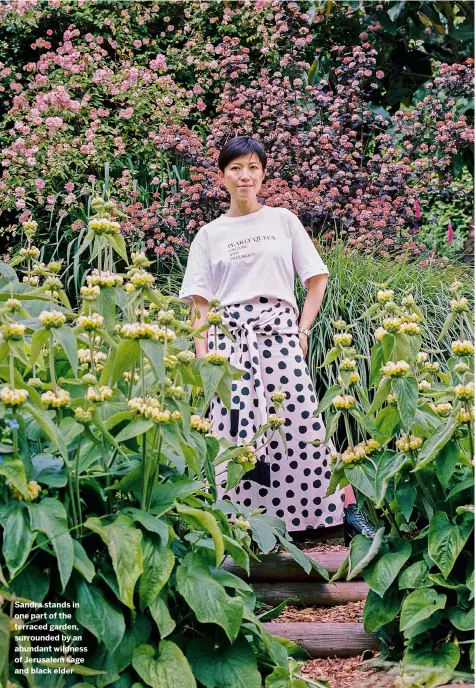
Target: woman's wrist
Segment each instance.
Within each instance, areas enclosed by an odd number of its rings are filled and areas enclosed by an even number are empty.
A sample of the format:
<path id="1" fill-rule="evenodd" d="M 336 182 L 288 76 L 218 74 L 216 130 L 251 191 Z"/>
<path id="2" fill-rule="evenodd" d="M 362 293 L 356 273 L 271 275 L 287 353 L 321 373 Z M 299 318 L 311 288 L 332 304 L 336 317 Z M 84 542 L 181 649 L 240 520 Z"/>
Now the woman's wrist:
<path id="1" fill-rule="evenodd" d="M 303 326 L 299 325 L 298 330 L 299 334 L 303 334 L 307 336 L 309 336 L 310 331 L 309 328 L 307 328 Z"/>

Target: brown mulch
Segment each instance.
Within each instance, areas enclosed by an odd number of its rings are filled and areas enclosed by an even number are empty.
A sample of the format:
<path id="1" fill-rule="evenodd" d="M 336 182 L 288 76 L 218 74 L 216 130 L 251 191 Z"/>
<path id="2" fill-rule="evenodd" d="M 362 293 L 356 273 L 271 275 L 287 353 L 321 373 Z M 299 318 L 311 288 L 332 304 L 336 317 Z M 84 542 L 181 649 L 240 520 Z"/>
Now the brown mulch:
<path id="1" fill-rule="evenodd" d="M 311 539 L 296 543 L 296 546 L 307 553 L 314 552 L 326 552 L 347 551 L 348 548 L 343 544 L 343 540 L 332 540 L 328 541 L 316 539 Z"/>
<path id="2" fill-rule="evenodd" d="M 364 661 L 359 657 L 313 659 L 301 665 L 301 673 L 304 678 L 316 679 L 321 678 L 329 681 L 329 688 L 393 688 L 394 684 L 395 676 L 370 667 L 368 661 Z"/>
<path id="3" fill-rule="evenodd" d="M 333 623 L 358 623 L 362 622 L 362 614 L 365 601 L 349 602 L 344 605 L 340 605 L 329 607 L 315 607 L 300 608 L 289 604 L 275 621 L 276 623 L 293 622 Z"/>

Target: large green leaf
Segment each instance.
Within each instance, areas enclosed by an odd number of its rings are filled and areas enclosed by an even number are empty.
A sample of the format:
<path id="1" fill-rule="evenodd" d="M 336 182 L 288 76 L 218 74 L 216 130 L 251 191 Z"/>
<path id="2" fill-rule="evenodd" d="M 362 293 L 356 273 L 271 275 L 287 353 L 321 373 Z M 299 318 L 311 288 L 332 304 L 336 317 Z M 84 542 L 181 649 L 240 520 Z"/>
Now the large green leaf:
<path id="1" fill-rule="evenodd" d="M 417 589 L 421 588 L 432 587 L 432 581 L 428 578 L 429 569 L 425 561 L 421 560 L 415 562 L 400 573 L 398 580 L 399 589 Z"/>
<path id="2" fill-rule="evenodd" d="M 373 464 L 368 460 L 365 459 L 358 463 L 351 465 L 345 467 L 344 472 L 351 485 L 373 501 L 375 501 L 375 478 L 376 470 Z"/>
<path id="3" fill-rule="evenodd" d="M 454 473 L 459 462 L 460 454 L 460 449 L 458 441 L 449 441 L 438 453 L 435 458 L 435 466 L 438 479 L 443 487 L 447 487 Z"/>
<path id="4" fill-rule="evenodd" d="M 425 643 L 416 647 L 408 649 L 404 657 L 404 666 L 427 667 L 436 668 L 433 678 L 439 680 L 431 685 L 441 685 L 452 679 L 452 673 L 458 664 L 460 657 L 460 651 L 458 647 L 450 642 L 444 642 L 437 645 L 433 645 L 433 641 L 430 640 Z M 430 677 L 426 673 L 425 678 L 427 682 Z"/>
<path id="5" fill-rule="evenodd" d="M 24 404 L 23 409 L 31 414 L 36 421 L 38 423 L 45 434 L 52 442 L 59 451 L 66 462 L 68 459 L 68 450 L 64 438 L 56 425 L 52 421 L 48 414 L 39 410 L 30 404 Z"/>
<path id="6" fill-rule="evenodd" d="M 175 557 L 173 553 L 168 547 L 161 544 L 162 541 L 158 535 L 150 533 L 144 533 L 142 538 L 143 568 L 144 569 L 140 579 L 140 603 L 142 611 L 155 599 L 167 582 L 173 570 L 175 561 Z"/>
<path id="7" fill-rule="evenodd" d="M 53 330 L 53 339 L 55 343 L 61 345 L 67 357 L 74 375 L 77 376 L 78 366 L 77 341 L 76 337 L 72 331 L 66 324 L 61 327 Z"/>
<path id="8" fill-rule="evenodd" d="M 141 544 L 142 532 L 135 527 L 131 519 L 121 513 L 112 524 L 106 525 L 97 517 L 88 518 L 84 525 L 87 528 L 98 534 L 107 546 L 118 581 L 121 601 L 130 608 L 134 609 L 133 596 L 135 583 L 143 571 L 143 562 Z"/>
<path id="9" fill-rule="evenodd" d="M 79 623 L 90 631 L 99 641 L 103 641 L 109 651 L 112 652 L 118 647 L 125 633 L 125 624 L 123 615 L 118 605 L 110 602 L 99 587 L 93 584 L 88 584 L 85 580 L 81 580 L 76 584 L 77 596 L 76 600 L 79 605 L 76 611 L 76 617 Z"/>
<path id="10" fill-rule="evenodd" d="M 49 339 L 50 335 L 48 331 L 44 329 L 39 329 L 33 333 L 31 340 L 30 354 L 29 363 L 29 367 L 31 367 L 35 364 L 37 360 L 41 350 L 46 343 Z"/>
<path id="11" fill-rule="evenodd" d="M 164 379 L 165 375 L 164 352 L 164 347 L 160 342 L 152 340 L 141 340 L 140 345 L 142 353 L 147 357 L 157 380 L 162 383 Z"/>
<path id="12" fill-rule="evenodd" d="M 429 555 L 441 571 L 445 578 L 447 578 L 472 531 L 474 523 L 474 518 L 472 514 L 468 513 L 464 514 L 459 525 L 450 522 L 445 512 L 436 512 L 432 517 L 429 525 L 428 544 L 428 551 Z"/>
<path id="13" fill-rule="evenodd" d="M 36 534 L 32 532 L 29 523 L 26 510 L 19 501 L 15 502 L 6 522 L 3 532 L 3 547 L 2 549 L 6 564 L 12 576 L 21 568 L 26 561 L 30 553 Z"/>
<path id="14" fill-rule="evenodd" d="M 134 669 L 145 683 L 152 688 L 196 688 L 196 682 L 188 662 L 181 649 L 173 642 L 166 640 L 160 640 L 158 647 L 158 658 L 155 660 L 155 652 L 153 647 L 149 645 L 141 645 L 133 651 L 132 664 Z"/>
<path id="15" fill-rule="evenodd" d="M 138 437 L 147 432 L 154 426 L 154 422 L 152 420 L 142 419 L 133 420 L 116 435 L 115 439 L 118 443 L 127 441 L 132 438 Z"/>
<path id="16" fill-rule="evenodd" d="M 74 561 L 73 565 L 76 570 L 81 573 L 84 578 L 90 583 L 91 583 L 95 575 L 95 568 L 93 562 L 89 558 L 82 544 L 77 540 L 73 540 L 74 554 Z"/>
<path id="17" fill-rule="evenodd" d="M 232 645 L 223 647 L 216 647 L 213 639 L 206 637 L 200 637 L 193 640 L 187 647 L 187 656 L 196 678 L 207 688 L 261 688 L 262 684 L 261 676 L 258 670 L 255 653 L 245 638 L 240 635 Z"/>
<path id="18" fill-rule="evenodd" d="M 176 624 L 170 613 L 167 605 L 162 593 L 150 603 L 149 607 L 152 617 L 156 623 L 160 633 L 160 638 L 164 638 L 172 633 L 176 626 Z"/>
<path id="19" fill-rule="evenodd" d="M 119 256 L 127 263 L 128 261 L 127 251 L 124 236 L 118 233 L 113 234 L 108 234 L 104 235 L 106 240 L 112 247 Z"/>
<path id="20" fill-rule="evenodd" d="M 222 377 L 225 373 L 225 366 L 218 366 L 204 361 L 200 369 L 202 379 L 205 401 L 204 399 L 205 406 L 207 406 L 215 393 Z"/>
<path id="21" fill-rule="evenodd" d="M 248 517 L 249 522 L 253 537 L 262 552 L 266 554 L 270 552 L 276 544 L 276 537 L 273 528 L 261 518 Z"/>
<path id="22" fill-rule="evenodd" d="M 221 530 L 215 517 L 210 513 L 203 510 L 190 507 L 186 505 L 177 503 L 176 505 L 176 509 L 179 514 L 187 515 L 196 521 L 199 527 L 203 528 L 210 533 L 213 539 L 215 548 L 216 567 L 221 565 L 224 554 L 224 544 Z"/>
<path id="23" fill-rule="evenodd" d="M 24 464 L 18 459 L 2 459 L 0 462 L 0 475 L 4 476 L 19 493 L 23 496 L 25 500 L 30 501 L 31 499 L 28 489 Z"/>
<path id="24" fill-rule="evenodd" d="M 410 432 L 414 422 L 417 406 L 418 397 L 419 393 L 418 388 L 418 384 L 415 378 L 411 377 L 401 377 L 392 380 L 392 391 L 396 394 L 398 411 L 404 428 L 406 432 Z"/>
<path id="25" fill-rule="evenodd" d="M 396 538 L 387 538 L 388 551 L 379 557 L 374 559 L 364 571 L 364 580 L 372 590 L 382 597 L 398 575 L 403 566 L 411 555 L 412 548 L 409 541 Z"/>
<path id="26" fill-rule="evenodd" d="M 352 540 L 350 545 L 349 562 L 347 580 L 349 581 L 358 576 L 373 559 L 377 556 L 384 537 L 385 530 L 382 526 L 377 532 L 372 540 L 361 534 L 356 535 Z"/>
<path id="27" fill-rule="evenodd" d="M 412 463 L 410 458 L 407 454 L 397 453 L 390 451 L 384 451 L 381 455 L 378 460 L 375 482 L 376 506 L 380 507 L 384 501 L 389 481 L 399 473 L 403 467 Z"/>
<path id="28" fill-rule="evenodd" d="M 235 640 L 239 632 L 243 615 L 243 601 L 241 597 L 230 597 L 222 586 L 210 575 L 208 563 L 199 553 L 188 552 L 176 572 L 177 590 L 193 610 L 198 620 L 203 623 L 215 623 L 223 628 L 231 643 Z"/>
<path id="29" fill-rule="evenodd" d="M 125 507 L 121 512 L 131 517 L 133 521 L 141 524 L 148 531 L 158 534 L 160 537 L 164 546 L 168 544 L 169 536 L 169 526 L 158 518 L 142 510 L 132 507 Z"/>
<path id="30" fill-rule="evenodd" d="M 382 626 L 394 620 L 400 610 L 401 600 L 397 586 L 395 583 L 387 590 L 382 598 L 372 590 L 369 591 L 365 604 L 363 616 L 364 627 L 366 632 L 372 633 Z"/>
<path id="31" fill-rule="evenodd" d="M 413 471 L 417 471 L 425 467 L 451 439 L 457 427 L 456 419 L 451 416 L 447 420 L 445 424 L 441 425 L 439 429 L 435 431 L 423 445 L 418 455 L 416 468 Z"/>
<path id="32" fill-rule="evenodd" d="M 63 589 L 65 588 L 71 575 L 74 561 L 74 550 L 72 538 L 68 530 L 68 522 L 66 510 L 61 502 L 57 499 L 47 497 L 37 504 L 27 504 L 30 516 L 30 524 L 33 531 L 37 530 L 45 534 L 50 539 L 55 552 Z"/>
<path id="33" fill-rule="evenodd" d="M 462 631 L 467 632 L 474 630 L 474 608 L 468 609 L 463 609 L 459 607 L 455 607 L 450 609 L 448 614 L 451 622 L 457 629 Z"/>
<path id="34" fill-rule="evenodd" d="M 400 480 L 395 492 L 395 497 L 401 511 L 407 522 L 410 520 L 413 510 L 416 498 L 416 489 L 412 482 L 413 477 L 410 479 Z"/>
<path id="35" fill-rule="evenodd" d="M 400 630 L 404 631 L 410 627 L 430 617 L 434 612 L 445 608 L 447 596 L 443 594 L 438 594 L 436 590 L 432 588 L 423 588 L 412 591 L 404 600 L 400 617 Z"/>
<path id="36" fill-rule="evenodd" d="M 114 384 L 121 378 L 123 373 L 128 370 L 131 370 L 134 365 L 138 362 L 140 353 L 140 346 L 138 341 L 128 339 L 121 342 L 115 354 L 114 365 L 112 373 L 112 383 Z"/>
<path id="37" fill-rule="evenodd" d="M 322 398 L 320 399 L 318 407 L 315 413 L 317 415 L 324 412 L 331 404 L 334 397 L 340 393 L 341 387 L 338 385 L 334 385 L 328 388 Z"/>
<path id="38" fill-rule="evenodd" d="M 370 407 L 367 412 L 366 416 L 370 416 L 381 407 L 384 401 L 388 395 L 390 391 L 391 387 L 391 378 L 384 376 L 380 381 L 379 385 L 375 393 L 374 398 Z"/>

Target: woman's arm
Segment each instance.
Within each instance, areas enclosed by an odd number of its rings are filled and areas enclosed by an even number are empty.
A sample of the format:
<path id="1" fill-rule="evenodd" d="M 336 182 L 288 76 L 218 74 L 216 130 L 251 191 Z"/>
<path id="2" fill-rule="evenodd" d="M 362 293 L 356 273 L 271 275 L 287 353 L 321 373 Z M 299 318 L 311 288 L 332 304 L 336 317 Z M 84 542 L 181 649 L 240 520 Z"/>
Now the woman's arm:
<path id="1" fill-rule="evenodd" d="M 202 326 L 207 322 L 207 318 L 209 307 L 209 302 L 203 297 L 196 295 L 191 295 L 192 303 L 192 326 L 198 328 Z M 195 337 L 195 350 L 197 358 L 203 358 L 208 352 L 208 329 L 201 333 L 202 339 Z"/>
<path id="2" fill-rule="evenodd" d="M 326 288 L 328 278 L 328 274 L 313 275 L 308 280 L 308 289 L 305 301 L 302 309 L 299 326 L 307 328 L 310 328 L 320 308 Z M 299 333 L 300 344 L 303 351 L 305 357 L 308 351 L 308 338 L 304 333 Z"/>

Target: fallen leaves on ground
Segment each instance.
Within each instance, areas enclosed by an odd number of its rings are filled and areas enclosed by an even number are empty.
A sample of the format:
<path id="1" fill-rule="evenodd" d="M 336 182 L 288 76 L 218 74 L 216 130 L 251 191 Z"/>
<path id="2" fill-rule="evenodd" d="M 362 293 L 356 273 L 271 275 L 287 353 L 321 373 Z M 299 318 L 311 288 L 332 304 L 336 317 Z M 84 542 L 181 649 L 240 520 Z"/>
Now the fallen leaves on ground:
<path id="1" fill-rule="evenodd" d="M 365 601 L 358 601 L 356 602 L 350 602 L 344 605 L 340 605 L 329 607 L 317 607 L 313 606 L 304 608 L 289 604 L 275 621 L 278 623 L 291 622 L 336 623 L 361 623 Z"/>

